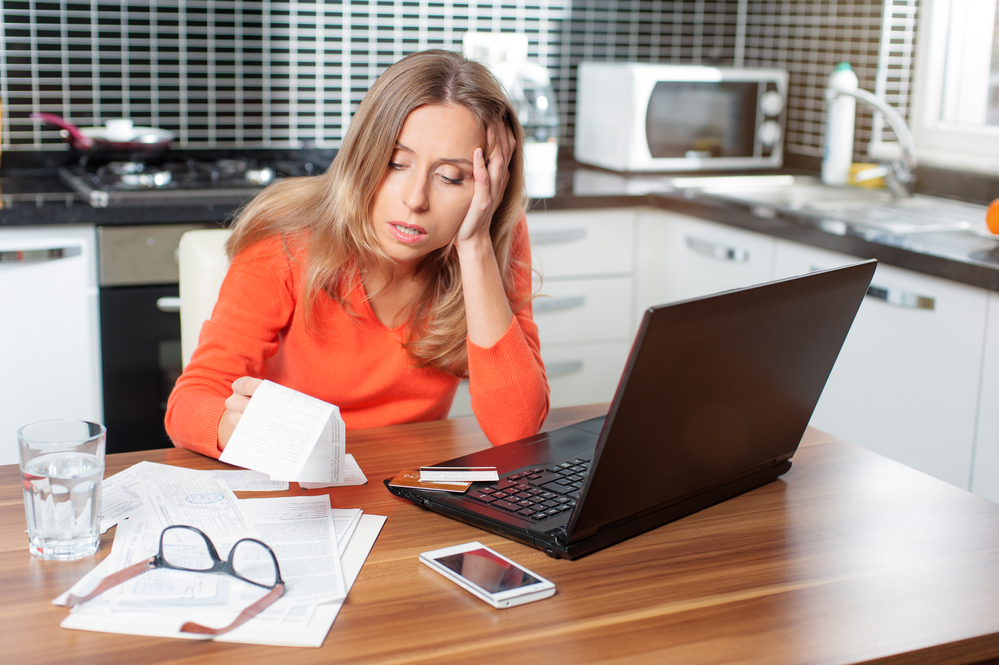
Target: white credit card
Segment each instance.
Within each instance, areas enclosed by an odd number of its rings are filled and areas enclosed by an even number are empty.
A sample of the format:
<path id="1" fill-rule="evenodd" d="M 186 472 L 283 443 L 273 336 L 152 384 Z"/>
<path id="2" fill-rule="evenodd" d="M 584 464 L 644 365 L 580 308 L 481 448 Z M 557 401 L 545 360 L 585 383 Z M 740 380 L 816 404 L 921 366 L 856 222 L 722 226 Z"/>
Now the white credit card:
<path id="1" fill-rule="evenodd" d="M 430 481 L 437 482 L 498 481 L 498 474 L 495 467 L 420 467 L 420 480 L 424 482 Z"/>

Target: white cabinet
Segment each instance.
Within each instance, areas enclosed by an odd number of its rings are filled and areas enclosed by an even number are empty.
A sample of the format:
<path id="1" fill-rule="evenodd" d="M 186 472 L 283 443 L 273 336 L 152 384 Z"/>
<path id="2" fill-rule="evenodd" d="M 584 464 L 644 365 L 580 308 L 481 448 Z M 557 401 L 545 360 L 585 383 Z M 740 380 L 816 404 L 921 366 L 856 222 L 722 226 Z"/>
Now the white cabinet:
<path id="1" fill-rule="evenodd" d="M 539 327 L 542 353 L 551 390 L 551 407 L 611 401 L 624 368 L 633 337 L 635 275 L 636 211 L 632 209 L 616 210 L 602 210 L 537 213 L 528 215 L 534 265 L 541 275 L 540 297 L 534 301 L 534 318 Z"/>
<path id="2" fill-rule="evenodd" d="M 711 222 L 676 213 L 649 209 L 639 212 L 638 271 L 640 277 L 637 291 L 638 317 L 646 307 L 709 294 L 768 281 L 772 275 L 772 262 L 776 240 L 772 237 Z"/>
<path id="3" fill-rule="evenodd" d="M 529 213 L 527 217 L 531 240 L 533 266 L 542 277 L 533 306 L 534 319 L 539 328 L 542 355 L 551 391 L 551 407 L 557 407 L 611 401 L 624 367 L 634 334 L 634 315 L 636 211 L 632 209 Z M 466 385 L 463 381 L 448 417 L 472 415 Z"/>
<path id="4" fill-rule="evenodd" d="M 978 404 L 978 418 L 971 490 L 975 493 L 999 503 L 999 293 L 989 293 L 981 387 Z"/>
<path id="5" fill-rule="evenodd" d="M 996 366 L 983 383 L 993 396 L 984 395 L 979 409 L 979 390 L 988 292 L 982 290 L 880 264 L 876 276 L 814 413 L 811 424 L 963 488 L 999 497 L 999 333 L 986 360 Z M 637 316 L 648 306 L 685 299 L 858 261 L 859 259 L 679 214 L 643 208 L 638 221 Z M 999 296 L 993 295 L 996 303 L 991 330 L 999 332 Z M 972 486 L 973 455 L 975 474 Z"/>
<path id="6" fill-rule="evenodd" d="M 962 488 L 970 487 L 983 341 L 988 295 L 987 291 L 881 264 L 878 269 L 812 418 L 811 424 Z M 777 241 L 775 277 L 784 277 L 855 262 L 856 258 L 781 240 Z"/>
<path id="7" fill-rule="evenodd" d="M 55 227 L 21 227 L 0 229 L 0 311 L 3 315 L 0 330 L 1 367 L 0 398 L 0 464 L 18 463 L 16 432 L 19 427 L 38 420 L 70 418 L 102 422 L 98 298 L 95 229 L 91 226 L 59 226 Z"/>

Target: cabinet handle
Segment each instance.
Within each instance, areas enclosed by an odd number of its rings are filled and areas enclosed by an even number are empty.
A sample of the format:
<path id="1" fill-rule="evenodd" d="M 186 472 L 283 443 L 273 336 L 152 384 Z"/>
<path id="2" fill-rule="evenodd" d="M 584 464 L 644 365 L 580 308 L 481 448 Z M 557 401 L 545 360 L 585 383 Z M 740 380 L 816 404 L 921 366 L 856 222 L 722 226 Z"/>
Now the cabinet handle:
<path id="1" fill-rule="evenodd" d="M 12 250 L 6 250 L 0 251 L 0 263 L 22 263 L 42 261 L 48 261 L 82 255 L 82 250 L 81 246 L 71 246 L 69 247 L 60 247 L 36 249 Z"/>
<path id="2" fill-rule="evenodd" d="M 533 302 L 533 313 L 548 313 L 566 310 L 584 306 L 585 302 L 585 296 L 580 295 L 578 296 L 568 296 L 553 298 L 539 298 Z"/>
<path id="3" fill-rule="evenodd" d="M 881 300 L 891 305 L 910 309 L 935 310 L 935 299 L 927 296 L 922 296 L 916 293 L 897 288 L 883 287 L 877 286 L 872 284 L 867 291 L 868 296 Z"/>
<path id="4" fill-rule="evenodd" d="M 181 305 L 181 297 L 162 297 L 156 300 L 156 305 L 159 310 L 166 313 L 179 313 Z"/>
<path id="5" fill-rule="evenodd" d="M 579 372 L 583 369 L 584 364 L 582 360 L 574 360 L 558 361 L 546 364 L 546 375 L 549 379 L 567 375 Z"/>
<path id="6" fill-rule="evenodd" d="M 686 243 L 689 248 L 698 253 L 714 259 L 736 262 L 747 262 L 749 259 L 749 251 L 742 248 L 726 246 L 690 236 L 686 236 Z"/>
<path id="7" fill-rule="evenodd" d="M 542 231 L 534 231 L 529 234 L 531 245 L 540 245 L 559 244 L 584 239 L 587 233 L 586 228 L 570 228 L 565 229 Z"/>

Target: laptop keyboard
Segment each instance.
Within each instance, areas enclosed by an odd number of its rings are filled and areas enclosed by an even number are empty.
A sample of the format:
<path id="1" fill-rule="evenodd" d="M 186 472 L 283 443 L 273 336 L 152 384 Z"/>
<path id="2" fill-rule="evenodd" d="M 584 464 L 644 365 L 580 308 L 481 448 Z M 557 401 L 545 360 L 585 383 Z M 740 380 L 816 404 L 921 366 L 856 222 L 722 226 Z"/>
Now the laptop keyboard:
<path id="1" fill-rule="evenodd" d="M 590 459 L 577 458 L 545 467 L 520 470 L 501 478 L 498 482 L 478 488 L 467 496 L 495 508 L 537 521 L 544 520 L 572 510 L 576 504 L 579 491 L 590 465 Z"/>

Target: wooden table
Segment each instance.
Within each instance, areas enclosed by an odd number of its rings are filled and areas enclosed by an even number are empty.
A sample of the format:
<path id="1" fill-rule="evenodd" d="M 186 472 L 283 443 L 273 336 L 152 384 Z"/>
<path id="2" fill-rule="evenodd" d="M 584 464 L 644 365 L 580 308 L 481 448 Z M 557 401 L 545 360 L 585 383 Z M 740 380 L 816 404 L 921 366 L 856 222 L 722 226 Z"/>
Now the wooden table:
<path id="1" fill-rule="evenodd" d="M 98 555 L 72 563 L 40 561 L 28 554 L 17 466 L 0 466 L 0 652 L 5 663 L 282 663 L 492 663 L 672 662 L 681 663 L 967 663 L 999 659 L 999 506 L 821 432 L 809 430 L 787 476 L 762 488 L 575 562 L 555 560 L 537 551 L 423 510 L 390 495 L 380 482 L 400 469 L 437 462 L 487 446 L 474 421 L 466 419 L 348 432 L 348 446 L 369 478 L 368 486 L 329 490 L 334 507 L 357 507 L 389 518 L 322 649 L 296 649 L 138 637 L 67 630 L 58 625 L 68 610 L 49 603 L 109 552 L 113 531 L 105 535 Z M 416 561 L 420 551 L 478 539 L 557 583 L 554 598 L 507 610 L 494 610 Z M 143 459 L 198 468 L 222 468 L 220 463 L 180 449 L 109 455 L 108 475 Z M 545 427 L 550 428 L 599 414 L 603 406 L 555 410 Z"/>

